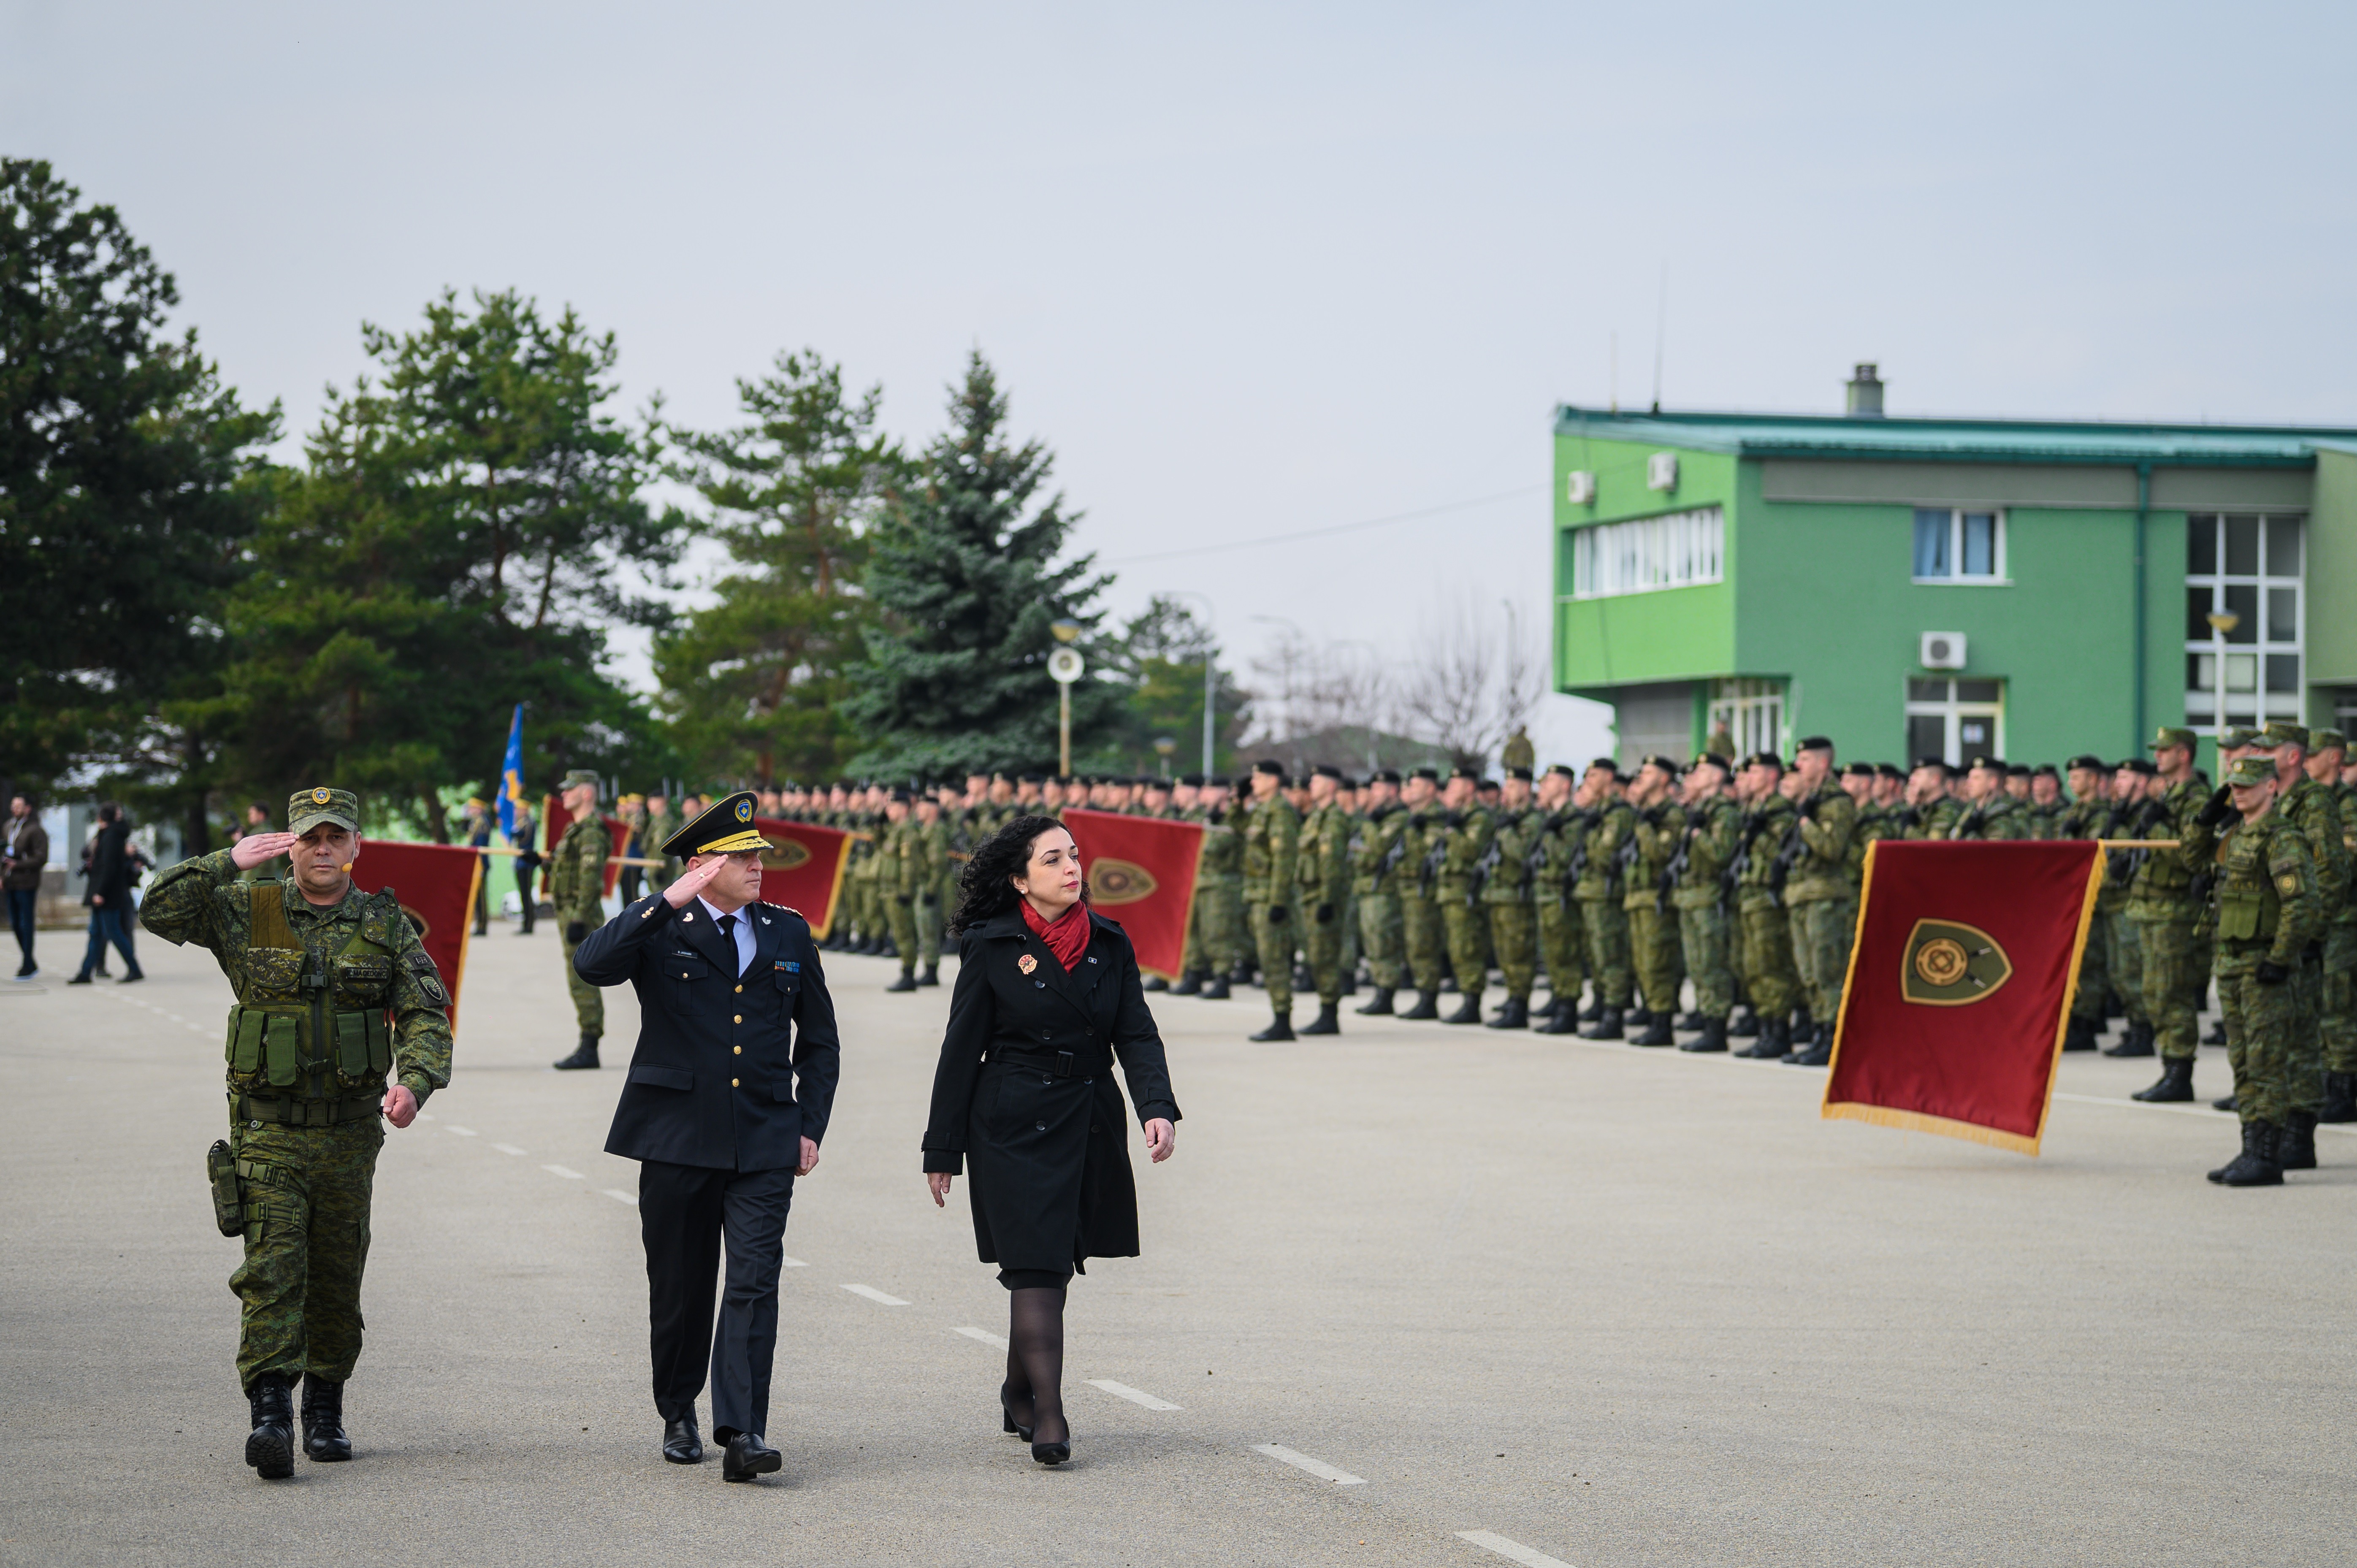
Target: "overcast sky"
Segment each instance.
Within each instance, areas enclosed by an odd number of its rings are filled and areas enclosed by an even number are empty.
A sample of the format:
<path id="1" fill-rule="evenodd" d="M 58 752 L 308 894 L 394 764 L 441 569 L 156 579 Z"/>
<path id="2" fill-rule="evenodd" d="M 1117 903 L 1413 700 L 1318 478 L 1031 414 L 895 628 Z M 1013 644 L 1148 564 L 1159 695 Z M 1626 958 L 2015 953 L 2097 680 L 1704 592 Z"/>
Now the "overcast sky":
<path id="1" fill-rule="evenodd" d="M 441 287 L 516 287 L 618 334 L 632 405 L 660 389 L 681 422 L 728 421 L 735 378 L 806 345 L 885 388 L 888 424 L 916 442 L 939 427 L 945 385 L 975 345 L 1000 367 L 1019 430 L 1046 438 L 1125 613 L 1159 589 L 1207 594 L 1240 660 L 1287 618 L 1312 638 L 1401 651 L 1436 600 L 1514 601 L 1544 625 L 1549 417 L 1555 403 L 1609 400 L 1650 400 L 1665 267 L 1664 406 L 1833 413 L 1853 360 L 1880 362 L 1892 412 L 2357 423 L 2352 53 L 2357 6 L 2304 5 L 848 6 L 439 3 L 367 6 L 0 2 L 0 148 L 49 158 L 91 199 L 113 203 L 181 284 L 186 318 L 250 399 L 279 398 L 296 434 L 361 367 L 360 322 L 405 328 Z M 1542 726 L 1543 756 L 1587 756 L 1607 739 L 1584 705 L 1557 699 Z M 1160 553 L 1447 507 L 1445 512 L 1304 541 L 1151 560 Z"/>

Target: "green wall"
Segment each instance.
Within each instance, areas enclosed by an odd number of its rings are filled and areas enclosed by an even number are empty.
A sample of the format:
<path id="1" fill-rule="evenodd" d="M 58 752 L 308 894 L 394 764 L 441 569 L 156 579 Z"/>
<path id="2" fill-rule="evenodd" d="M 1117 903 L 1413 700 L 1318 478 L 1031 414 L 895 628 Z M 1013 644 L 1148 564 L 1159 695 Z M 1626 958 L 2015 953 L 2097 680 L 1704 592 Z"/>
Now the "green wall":
<path id="1" fill-rule="evenodd" d="M 2339 596 L 2357 585 L 2357 451 L 2319 448 L 2309 524 L 2305 585 L 2309 599 L 2304 630 L 2310 725 L 2325 725 L 2332 723 L 2332 687 L 2357 687 L 2357 619 Z"/>
<path id="2" fill-rule="evenodd" d="M 1734 672 L 1736 597 L 1733 586 L 1739 557 L 1735 498 L 1738 462 L 1730 455 L 1644 444 L 1591 439 L 1576 435 L 1558 435 L 1555 445 L 1555 684 L 1561 690 L 1588 693 L 1611 685 L 1724 675 Z M 1574 534 L 1579 526 L 1720 505 L 1727 517 L 1726 575 L 1720 584 L 1591 600 L 1574 600 Z M 1646 462 L 1654 452 L 1676 449 L 1680 459 L 1679 483 L 1674 490 L 1661 493 L 1646 488 Z M 1598 475 L 1598 497 L 1592 504 L 1573 507 L 1566 499 L 1568 474 L 1582 469 Z"/>

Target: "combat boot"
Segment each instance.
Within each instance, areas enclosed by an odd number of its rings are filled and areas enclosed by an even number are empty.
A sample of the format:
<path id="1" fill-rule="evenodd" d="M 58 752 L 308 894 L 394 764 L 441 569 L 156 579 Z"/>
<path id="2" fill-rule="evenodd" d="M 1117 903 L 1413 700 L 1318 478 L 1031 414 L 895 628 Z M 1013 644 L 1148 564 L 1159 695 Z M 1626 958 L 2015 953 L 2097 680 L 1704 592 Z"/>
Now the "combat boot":
<path id="1" fill-rule="evenodd" d="M 1577 1009 L 1566 1002 L 1566 1005 L 1555 1014 L 1553 1017 L 1534 1032 L 1553 1036 L 1576 1035 L 1579 1033 L 1579 1016 Z"/>
<path id="2" fill-rule="evenodd" d="M 2103 1054 L 2115 1058 L 2148 1058 L 2155 1054 L 2152 1030 L 2148 1022 L 2131 1023 L 2118 1044 L 2105 1049 Z"/>
<path id="3" fill-rule="evenodd" d="M 1437 1020 L 1439 1016 L 1437 1003 L 1439 993 L 1437 990 L 1419 991 L 1416 1004 L 1407 1012 L 1395 1015 L 1400 1018 L 1411 1021 Z"/>
<path id="4" fill-rule="evenodd" d="M 1318 1016 L 1298 1032 L 1303 1036 L 1337 1036 L 1340 1033 L 1337 1014 L 1339 1004 L 1321 1004 Z"/>
<path id="5" fill-rule="evenodd" d="M 1142 990 L 1146 993 L 1167 993 L 1171 990 L 1170 983 L 1160 976 L 1150 976 L 1143 983 Z"/>
<path id="6" fill-rule="evenodd" d="M 1599 993 L 1590 1004 L 1588 1007 L 1577 1013 L 1576 1016 L 1578 1023 L 1593 1024 L 1600 1021 L 1604 1009 L 1604 1004 Z"/>
<path id="7" fill-rule="evenodd" d="M 2243 1124 L 2243 1151 L 2234 1160 L 2209 1174 L 2210 1181 L 2231 1187 L 2283 1186 L 2283 1168 L 2277 1159 L 2278 1130 L 2269 1123 L 2253 1121 Z"/>
<path id="8" fill-rule="evenodd" d="M 2216 1047 L 2223 1047 L 2227 1045 L 2225 1027 L 2222 1016 L 2210 1031 L 2201 1036 L 2201 1044 Z"/>
<path id="9" fill-rule="evenodd" d="M 1214 973 L 1200 993 L 1202 999 L 1211 1000 L 1221 1000 L 1229 999 L 1232 993 L 1229 977 L 1222 973 Z"/>
<path id="10" fill-rule="evenodd" d="M 1487 1021 L 1487 1027 L 1502 1030 L 1528 1028 L 1531 1021 L 1527 1001 L 1510 996 L 1495 1015 Z"/>
<path id="11" fill-rule="evenodd" d="M 1754 1059 L 1781 1059 L 1790 1052 L 1789 1038 L 1786 1023 L 1778 1018 L 1761 1017 L 1757 1039 L 1752 1047 L 1732 1054 L 1738 1057 Z"/>
<path id="12" fill-rule="evenodd" d="M 2194 1099 L 2192 1081 L 2194 1062 L 2191 1058 L 2163 1058 L 2161 1077 L 2151 1086 L 2132 1095 L 2131 1099 L 2150 1103 L 2169 1103 L 2190 1102 Z"/>
<path id="13" fill-rule="evenodd" d="M 1374 987 L 1369 1004 L 1353 1010 L 1358 1015 L 1377 1016 L 1394 1015 L 1394 987 Z"/>
<path id="14" fill-rule="evenodd" d="M 1316 978 L 1306 963 L 1297 963 L 1294 969 L 1293 987 L 1296 992 L 1314 992 L 1317 987 Z"/>
<path id="15" fill-rule="evenodd" d="M 2357 1074 L 2329 1072 L 2325 1076 L 2324 1106 L 2319 1117 L 2319 1122 L 2331 1124 L 2357 1122 Z"/>
<path id="16" fill-rule="evenodd" d="M 1700 1038 L 1681 1044 L 1679 1049 L 1691 1053 L 1720 1053 L 1727 1051 L 1727 1026 L 1726 1020 L 1706 1017 L 1702 1020 Z"/>
<path id="17" fill-rule="evenodd" d="M 1272 1023 L 1266 1029 L 1247 1036 L 1250 1041 L 1257 1043 L 1289 1041 L 1297 1038 L 1290 1024 L 1289 1012 L 1281 1012 L 1274 1015 Z"/>
<path id="18" fill-rule="evenodd" d="M 600 1065 L 598 1055 L 599 1036 L 584 1031 L 576 1052 L 552 1064 L 557 1070 L 597 1069 Z"/>
<path id="19" fill-rule="evenodd" d="M 2237 1095 L 2231 1094 L 2212 1101 L 2212 1109 L 2221 1112 L 2236 1113 L 2239 1109 L 2239 1101 Z"/>
<path id="20" fill-rule="evenodd" d="M 918 983 L 920 987 L 938 987 L 940 983 L 938 973 L 938 963 L 927 965 L 923 971 Z"/>
<path id="21" fill-rule="evenodd" d="M 1829 1064 L 1832 1057 L 1831 1025 L 1817 1024 L 1805 1045 L 1796 1037 L 1794 1052 L 1782 1058 L 1786 1065 L 1807 1067 L 1822 1067 Z"/>
<path id="22" fill-rule="evenodd" d="M 1199 996 L 1203 989 L 1203 973 L 1198 970 L 1189 970 L 1182 976 L 1179 983 L 1172 988 L 1172 995 Z"/>
<path id="23" fill-rule="evenodd" d="M 1590 1040 L 1619 1040 L 1623 1038 L 1624 1014 L 1620 1008 L 1605 1005 L 1592 1026 L 1580 1032 L 1580 1037 Z"/>
<path id="24" fill-rule="evenodd" d="M 1456 1011 L 1444 1017 L 1442 1021 L 1449 1025 L 1478 1025 L 1483 1021 L 1480 992 L 1468 993 L 1460 992 L 1461 1001 Z"/>
<path id="25" fill-rule="evenodd" d="M 1667 1012 L 1649 1015 L 1649 1021 L 1643 1033 L 1629 1042 L 1633 1047 L 1661 1047 L 1674 1044 L 1671 1016 Z"/>
<path id="26" fill-rule="evenodd" d="M 912 993 L 919 989 L 913 972 L 904 971 L 896 981 L 886 988 L 888 993 Z"/>
<path id="27" fill-rule="evenodd" d="M 2098 1046 L 2098 1040 L 2092 1026 L 2075 1019 L 2068 1024 L 2061 1049 L 2066 1052 L 2095 1050 Z"/>
<path id="28" fill-rule="evenodd" d="M 304 1452 L 314 1462 L 340 1462 L 351 1459 L 351 1446 L 343 1424 L 341 1403 L 344 1383 L 321 1380 L 316 1373 L 306 1373 L 301 1405 L 301 1422 Z"/>
<path id="29" fill-rule="evenodd" d="M 1747 1008 L 1739 1011 L 1727 1024 L 1725 1033 L 1731 1037 L 1752 1037 L 1760 1034 L 1761 1023 L 1757 1012 Z"/>
<path id="30" fill-rule="evenodd" d="M 2286 1123 L 2277 1135 L 2277 1163 L 2284 1171 L 2316 1169 L 2317 1163 L 2315 1131 L 2319 1119 L 2315 1113 L 2295 1110 L 2287 1112 Z"/>
<path id="31" fill-rule="evenodd" d="M 1810 1009 L 1805 1005 L 1796 1009 L 1790 1019 L 1787 1037 L 1797 1046 L 1813 1036 L 1816 1025 Z"/>
<path id="32" fill-rule="evenodd" d="M 1640 997 L 1634 1005 L 1624 1010 L 1624 1025 L 1631 1026 L 1649 1026 L 1652 1021 L 1652 1013 Z"/>
<path id="33" fill-rule="evenodd" d="M 289 1385 L 284 1375 L 268 1371 L 259 1376 L 248 1392 L 253 1428 L 245 1447 L 245 1462 L 264 1479 L 284 1479 L 293 1476 L 293 1416 Z"/>
<path id="34" fill-rule="evenodd" d="M 1249 961 L 1240 961 L 1225 978 L 1232 985 L 1249 985 L 1254 983 L 1254 971 Z"/>
<path id="35" fill-rule="evenodd" d="M 1697 1010 L 1691 1010 L 1678 1018 L 1674 1026 L 1677 1029 L 1688 1032 L 1700 1030 L 1706 1023 L 1705 1015 Z"/>

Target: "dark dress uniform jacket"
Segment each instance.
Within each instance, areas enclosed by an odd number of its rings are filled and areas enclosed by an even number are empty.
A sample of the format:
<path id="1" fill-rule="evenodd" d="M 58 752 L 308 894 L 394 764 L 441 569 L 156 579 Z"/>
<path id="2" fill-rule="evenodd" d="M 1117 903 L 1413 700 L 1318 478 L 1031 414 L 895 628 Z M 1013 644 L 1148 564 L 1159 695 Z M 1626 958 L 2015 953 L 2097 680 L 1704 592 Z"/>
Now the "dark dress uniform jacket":
<path id="1" fill-rule="evenodd" d="M 785 907 L 758 902 L 737 911 L 753 931 L 755 958 L 739 976 L 736 947 L 697 900 L 678 911 L 658 894 L 629 906 L 579 944 L 576 971 L 593 985 L 632 983 L 640 1003 L 642 1026 L 605 1149 L 625 1158 L 748 1172 L 797 1167 L 800 1137 L 823 1142 L 839 1075 L 839 1041 L 832 1004 L 806 921 Z"/>
<path id="2" fill-rule="evenodd" d="M 980 1259 L 1011 1270 L 1070 1271 L 1089 1256 L 1135 1256 L 1139 1250 L 1136 1207 L 1121 1093 L 1111 1072 L 1117 1056 L 1139 1121 L 1178 1119 L 1162 1041 L 1145 999 L 1134 949 L 1119 924 L 1092 912 L 1089 947 L 1070 974 L 1016 908 L 965 931 L 923 1146 L 925 1171 L 958 1174 L 962 1159 L 972 1162 L 970 1195 Z"/>

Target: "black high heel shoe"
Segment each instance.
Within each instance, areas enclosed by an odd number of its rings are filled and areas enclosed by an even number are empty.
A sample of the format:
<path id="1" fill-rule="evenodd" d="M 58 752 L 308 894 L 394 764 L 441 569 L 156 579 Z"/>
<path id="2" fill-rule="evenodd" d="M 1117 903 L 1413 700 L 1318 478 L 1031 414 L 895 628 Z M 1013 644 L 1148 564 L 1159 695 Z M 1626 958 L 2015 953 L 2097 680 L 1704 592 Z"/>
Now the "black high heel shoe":
<path id="1" fill-rule="evenodd" d="M 1004 1433 L 1015 1434 L 1027 1443 L 1031 1442 L 1033 1427 L 1028 1424 L 1017 1424 L 1012 1413 L 1012 1409 L 1007 1384 L 1002 1383 L 1001 1399 Z"/>
<path id="2" fill-rule="evenodd" d="M 1036 1462 L 1051 1466 L 1066 1462 L 1071 1456 L 1071 1443 L 1067 1440 L 1052 1443 L 1032 1443 L 1031 1447 L 1031 1455 Z"/>

